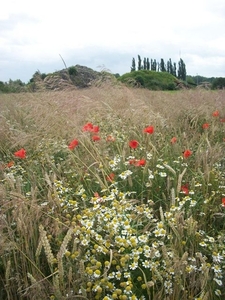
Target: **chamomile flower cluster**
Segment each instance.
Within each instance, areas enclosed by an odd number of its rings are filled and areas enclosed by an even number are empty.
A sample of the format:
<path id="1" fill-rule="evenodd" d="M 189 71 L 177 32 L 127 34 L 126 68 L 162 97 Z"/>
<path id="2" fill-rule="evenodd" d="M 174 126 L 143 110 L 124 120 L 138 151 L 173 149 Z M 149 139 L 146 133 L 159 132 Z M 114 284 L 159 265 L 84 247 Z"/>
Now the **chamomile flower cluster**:
<path id="1" fill-rule="evenodd" d="M 60 146 L 57 141 L 50 140 L 45 144 L 44 140 L 39 144 L 36 159 L 30 162 L 43 176 L 39 182 L 40 194 L 46 192 L 44 200 L 37 209 L 45 210 L 44 218 L 50 217 L 45 223 L 50 235 L 42 236 L 46 248 L 51 249 L 55 258 L 53 272 L 49 276 L 49 268 L 45 275 L 59 290 L 61 285 L 79 298 L 109 300 L 113 299 L 126 300 L 163 299 L 185 299 L 204 296 L 203 292 L 209 290 L 209 296 L 222 297 L 225 293 L 224 282 L 225 254 L 224 215 L 225 197 L 224 164 L 217 162 L 206 175 L 200 170 L 202 161 L 197 165 L 188 163 L 193 157 L 197 146 L 193 144 L 193 149 L 186 148 L 186 137 L 182 146 L 176 147 L 177 138 L 173 137 L 169 145 L 158 149 L 150 142 L 156 131 L 152 125 L 145 127 L 140 134 L 135 127 L 128 133 L 116 131 L 108 125 L 109 132 L 102 132 L 98 126 L 88 122 L 83 128 L 83 140 L 73 136 L 67 148 L 66 141 Z M 20 163 L 3 168 L 3 183 L 9 186 L 9 191 L 20 181 L 27 185 L 30 193 L 34 197 L 34 190 L 31 183 L 27 181 L 29 167 L 25 168 L 25 158 L 29 151 L 25 153 L 19 150 L 19 158 L 24 160 Z M 170 153 L 171 157 L 164 158 L 165 153 Z M 9 203 L 13 194 L 9 192 Z M 210 126 L 204 126 L 204 130 L 208 130 Z M 204 149 L 198 151 L 202 155 Z M 161 133 L 156 137 L 160 139 Z"/>

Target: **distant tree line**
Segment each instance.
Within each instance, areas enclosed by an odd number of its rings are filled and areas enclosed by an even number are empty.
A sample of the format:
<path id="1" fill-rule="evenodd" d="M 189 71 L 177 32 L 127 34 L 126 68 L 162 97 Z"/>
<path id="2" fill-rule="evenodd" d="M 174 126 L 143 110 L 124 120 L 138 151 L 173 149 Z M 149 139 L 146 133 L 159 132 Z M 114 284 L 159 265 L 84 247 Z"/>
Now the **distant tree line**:
<path id="1" fill-rule="evenodd" d="M 178 67 L 177 68 L 177 64 L 172 62 L 171 58 L 165 63 L 163 58 L 161 58 L 160 62 L 157 62 L 156 59 L 151 59 L 147 58 L 141 59 L 140 55 L 138 55 L 138 60 L 136 65 L 136 63 L 135 58 L 132 59 L 131 72 L 138 70 L 147 70 L 163 72 L 167 72 L 180 79 L 185 81 L 186 79 L 186 66 L 184 62 L 180 57 L 180 59 L 178 63 Z"/>
<path id="2" fill-rule="evenodd" d="M 25 83 L 24 83 L 19 79 L 12 81 L 14 80 L 12 80 L 10 78 L 8 82 L 4 82 L 0 81 L 0 92 L 7 93 L 12 93 L 21 92 L 25 91 Z"/>

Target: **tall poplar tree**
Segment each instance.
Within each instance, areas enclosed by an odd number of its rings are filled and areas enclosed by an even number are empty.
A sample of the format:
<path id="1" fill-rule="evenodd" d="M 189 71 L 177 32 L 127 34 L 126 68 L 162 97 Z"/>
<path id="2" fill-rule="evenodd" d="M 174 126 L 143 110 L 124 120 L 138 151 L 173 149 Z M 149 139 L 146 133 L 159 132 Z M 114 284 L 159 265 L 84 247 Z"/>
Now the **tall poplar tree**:
<path id="1" fill-rule="evenodd" d="M 156 71 L 157 69 L 157 64 L 156 59 L 152 60 L 151 58 L 151 70 Z"/>
<path id="2" fill-rule="evenodd" d="M 153 60 L 151 58 L 151 65 L 150 63 L 151 67 L 151 69 L 152 71 L 154 66 L 153 65 Z"/>
<path id="3" fill-rule="evenodd" d="M 170 73 L 170 63 L 171 62 L 167 61 L 167 72 Z"/>
<path id="4" fill-rule="evenodd" d="M 143 69 L 146 70 L 147 68 L 147 63 L 146 58 L 144 58 L 143 63 Z"/>
<path id="5" fill-rule="evenodd" d="M 180 57 L 180 61 L 178 63 L 178 78 L 184 81 L 186 80 L 186 67 L 184 62 Z"/>
<path id="6" fill-rule="evenodd" d="M 163 59 L 161 58 L 160 66 L 160 70 L 161 72 L 165 72 L 166 70 L 165 64 Z"/>
<path id="7" fill-rule="evenodd" d="M 172 63 L 171 58 L 170 58 L 167 63 L 167 72 L 171 74 L 173 74 L 173 67 Z"/>
<path id="8" fill-rule="evenodd" d="M 150 63 L 149 58 L 147 58 L 146 65 L 147 70 L 150 70 Z"/>
<path id="9" fill-rule="evenodd" d="M 138 57 L 138 70 L 141 70 L 142 69 L 141 62 L 141 58 L 139 54 Z"/>
<path id="10" fill-rule="evenodd" d="M 134 57 L 132 60 L 131 72 L 134 71 L 136 71 L 136 65 Z"/>
<path id="11" fill-rule="evenodd" d="M 176 77 L 177 76 L 176 71 L 176 63 L 174 63 L 173 66 L 173 75 Z"/>

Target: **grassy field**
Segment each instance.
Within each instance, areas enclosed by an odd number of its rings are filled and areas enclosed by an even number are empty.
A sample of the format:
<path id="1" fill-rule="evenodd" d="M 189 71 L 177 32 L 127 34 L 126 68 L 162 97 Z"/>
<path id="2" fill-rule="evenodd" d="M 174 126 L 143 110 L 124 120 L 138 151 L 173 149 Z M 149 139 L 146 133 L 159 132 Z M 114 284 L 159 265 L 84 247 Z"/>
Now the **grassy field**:
<path id="1" fill-rule="evenodd" d="M 0 95 L 0 299 L 58 299 L 120 299 L 183 300 L 194 299 L 202 300 L 225 299 L 225 163 L 224 159 L 225 135 L 225 91 L 188 90 L 173 92 L 154 91 L 128 88 L 124 86 L 106 84 L 99 87 L 70 91 Z"/>

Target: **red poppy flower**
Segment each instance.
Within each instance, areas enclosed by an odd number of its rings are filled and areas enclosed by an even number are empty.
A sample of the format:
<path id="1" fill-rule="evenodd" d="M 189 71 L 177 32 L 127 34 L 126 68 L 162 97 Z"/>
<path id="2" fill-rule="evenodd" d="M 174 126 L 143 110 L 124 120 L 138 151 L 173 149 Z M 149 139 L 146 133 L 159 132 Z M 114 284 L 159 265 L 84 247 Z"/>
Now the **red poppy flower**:
<path id="1" fill-rule="evenodd" d="M 92 138 L 93 141 L 99 141 L 101 139 L 100 136 L 96 135 L 93 135 Z"/>
<path id="2" fill-rule="evenodd" d="M 83 126 L 83 131 L 92 131 L 94 126 L 93 125 L 93 124 L 89 122 L 87 123 Z"/>
<path id="3" fill-rule="evenodd" d="M 112 182 L 114 180 L 115 176 L 115 174 L 114 173 L 110 173 L 106 178 L 106 180 Z"/>
<path id="4" fill-rule="evenodd" d="M 112 136 L 110 135 L 106 137 L 106 141 L 113 142 L 115 141 L 115 138 Z"/>
<path id="5" fill-rule="evenodd" d="M 85 124 L 82 129 L 83 129 L 83 131 L 93 132 L 94 133 L 98 133 L 99 131 L 99 126 L 93 125 L 93 124 L 89 122 Z"/>
<path id="6" fill-rule="evenodd" d="M 224 206 L 225 208 L 225 198 L 222 198 L 222 206 Z"/>
<path id="7" fill-rule="evenodd" d="M 225 118 L 222 118 L 221 117 L 220 122 L 224 123 L 225 122 Z"/>
<path id="8" fill-rule="evenodd" d="M 189 193 L 188 184 L 184 184 L 186 185 L 181 186 L 181 191 L 186 195 L 190 194 Z"/>
<path id="9" fill-rule="evenodd" d="M 136 159 L 130 159 L 129 162 L 130 165 L 134 165 L 136 161 Z"/>
<path id="10" fill-rule="evenodd" d="M 212 115 L 212 116 L 217 117 L 219 116 L 219 111 L 217 110 L 213 112 Z"/>
<path id="11" fill-rule="evenodd" d="M 184 151 L 183 154 L 184 158 L 188 158 L 192 153 L 193 152 L 188 149 Z"/>
<path id="12" fill-rule="evenodd" d="M 14 164 L 14 161 L 9 161 L 11 162 L 8 162 L 6 166 L 7 168 L 11 168 Z"/>
<path id="13" fill-rule="evenodd" d="M 96 133 L 100 132 L 99 131 L 99 126 L 94 125 L 92 129 L 89 131 Z"/>
<path id="14" fill-rule="evenodd" d="M 177 138 L 175 137 L 173 137 L 170 142 L 173 144 L 177 142 Z"/>
<path id="15" fill-rule="evenodd" d="M 79 144 L 78 140 L 74 139 L 73 142 L 72 140 L 68 147 L 71 151 L 72 150 Z"/>
<path id="16" fill-rule="evenodd" d="M 14 157 L 15 156 L 22 159 L 26 158 L 26 152 L 23 148 L 14 153 Z"/>
<path id="17" fill-rule="evenodd" d="M 14 165 L 14 161 L 11 161 L 6 164 L 0 164 L 0 170 L 4 170 L 6 168 L 10 168 Z"/>
<path id="18" fill-rule="evenodd" d="M 202 126 L 203 129 L 208 129 L 210 125 L 208 123 L 204 123 Z"/>
<path id="19" fill-rule="evenodd" d="M 138 159 L 131 159 L 130 161 L 129 159 L 129 164 L 136 166 L 144 166 L 146 164 L 146 160 L 144 159 L 136 160 Z"/>
<path id="20" fill-rule="evenodd" d="M 129 147 L 135 149 L 137 148 L 139 144 L 138 141 L 134 140 L 131 140 L 129 143 Z"/>
<path id="21" fill-rule="evenodd" d="M 137 160 L 135 165 L 138 166 L 145 166 L 146 162 L 146 160 L 144 159 L 139 159 L 141 160 Z"/>
<path id="22" fill-rule="evenodd" d="M 153 126 L 149 126 L 147 127 L 143 129 L 145 130 L 143 130 L 145 133 L 152 134 L 154 133 L 154 127 Z"/>

